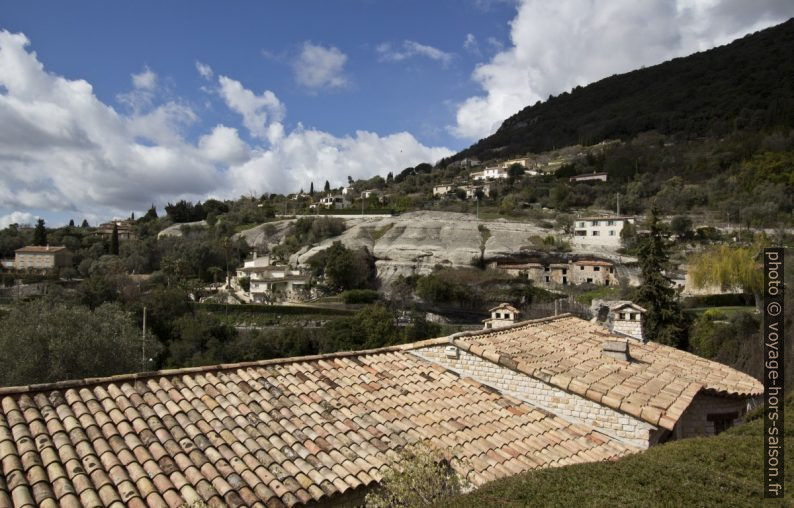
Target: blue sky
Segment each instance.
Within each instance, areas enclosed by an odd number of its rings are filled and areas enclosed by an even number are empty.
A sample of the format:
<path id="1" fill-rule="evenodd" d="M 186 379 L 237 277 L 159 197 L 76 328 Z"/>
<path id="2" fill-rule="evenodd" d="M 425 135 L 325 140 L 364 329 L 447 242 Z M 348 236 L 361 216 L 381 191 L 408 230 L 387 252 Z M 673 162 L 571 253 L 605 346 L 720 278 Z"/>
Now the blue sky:
<path id="1" fill-rule="evenodd" d="M 730 0 L 614 0 L 607 3 L 577 0 L 350 1 L 298 2 L 110 1 L 52 2 L 0 2 L 0 228 L 11 222 L 30 222 L 41 215 L 52 225 L 87 217 L 92 223 L 179 199 L 232 198 L 269 192 L 291 192 L 330 180 L 336 187 L 352 177 L 365 178 L 447 156 L 496 130 L 501 121 L 530 103 L 600 78 L 709 48 L 783 21 L 794 15 L 794 3 L 778 0 L 747 3 Z"/>

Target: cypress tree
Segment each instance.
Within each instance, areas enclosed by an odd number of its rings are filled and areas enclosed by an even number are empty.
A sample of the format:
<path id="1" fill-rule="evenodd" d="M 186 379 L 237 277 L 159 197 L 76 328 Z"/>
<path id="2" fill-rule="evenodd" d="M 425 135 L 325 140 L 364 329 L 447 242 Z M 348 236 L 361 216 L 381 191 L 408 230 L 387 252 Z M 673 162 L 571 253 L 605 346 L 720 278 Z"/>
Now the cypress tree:
<path id="1" fill-rule="evenodd" d="M 326 193 L 330 192 L 331 186 L 330 188 L 330 184 L 328 180 L 326 180 L 324 188 L 324 190 Z"/>
<path id="2" fill-rule="evenodd" d="M 33 244 L 37 246 L 43 246 L 47 245 L 47 234 L 45 226 L 45 223 L 43 219 L 38 219 L 37 223 L 34 230 L 33 240 Z"/>
<path id="3" fill-rule="evenodd" d="M 658 220 L 658 213 L 655 205 L 650 212 L 648 220 L 649 233 L 638 241 L 638 255 L 642 282 L 637 292 L 637 303 L 646 308 L 647 312 L 644 317 L 643 334 L 647 339 L 676 347 L 685 347 L 687 333 L 686 318 L 678 300 L 670 278 L 663 273 L 670 267 L 669 256 Z"/>
<path id="4" fill-rule="evenodd" d="M 311 197 L 312 196 L 314 195 L 314 189 L 313 182 L 312 181 L 310 185 L 310 189 L 309 193 Z"/>
<path id="5" fill-rule="evenodd" d="M 69 223 L 69 227 L 74 227 L 75 225 L 74 220 L 72 219 L 70 219 Z"/>
<path id="6" fill-rule="evenodd" d="M 88 228 L 89 226 L 89 224 L 86 218 L 82 222 L 81 227 L 84 228 Z"/>
<path id="7" fill-rule="evenodd" d="M 110 251 L 110 255 L 119 255 L 119 246 L 118 227 L 115 223 L 114 224 L 111 236 Z"/>

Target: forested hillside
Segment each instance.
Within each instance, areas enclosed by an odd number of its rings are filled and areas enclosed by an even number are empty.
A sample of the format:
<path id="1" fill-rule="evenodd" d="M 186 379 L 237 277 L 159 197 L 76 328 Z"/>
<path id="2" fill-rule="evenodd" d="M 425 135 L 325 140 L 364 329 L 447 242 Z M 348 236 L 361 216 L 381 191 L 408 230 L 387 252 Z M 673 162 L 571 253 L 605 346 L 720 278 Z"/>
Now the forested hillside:
<path id="1" fill-rule="evenodd" d="M 606 139 L 617 138 L 628 139 L 641 132 L 652 130 L 686 139 L 704 136 L 721 136 L 744 130 L 759 130 L 776 126 L 794 127 L 794 18 L 778 26 L 746 36 L 727 45 L 624 74 L 612 76 L 527 107 L 506 120 L 497 132 L 441 163 L 474 156 L 482 160 L 532 152 L 537 153 L 573 144 L 592 144 Z"/>

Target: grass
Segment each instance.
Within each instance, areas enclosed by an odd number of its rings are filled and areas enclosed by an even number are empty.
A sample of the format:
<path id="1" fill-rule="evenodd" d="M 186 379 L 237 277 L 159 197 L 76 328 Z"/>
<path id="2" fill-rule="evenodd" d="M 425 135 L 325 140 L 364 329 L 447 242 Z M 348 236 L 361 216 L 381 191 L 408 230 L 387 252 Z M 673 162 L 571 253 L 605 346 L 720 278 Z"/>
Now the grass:
<path id="1" fill-rule="evenodd" d="M 461 507 L 480 506 L 516 507 L 523 506 L 577 506 L 600 507 L 631 506 L 794 506 L 794 467 L 786 468 L 785 484 L 786 500 L 763 499 L 763 420 L 759 418 L 751 422 L 731 429 L 715 437 L 685 439 L 653 447 L 647 451 L 612 462 L 592 463 L 535 471 L 495 481 L 472 493 L 460 497 L 444 505 Z M 785 425 L 785 456 L 794 457 L 794 419 L 791 415 Z M 790 415 L 794 412 L 794 397 L 788 396 L 785 410 Z"/>
<path id="2" fill-rule="evenodd" d="M 685 311 L 699 315 L 708 310 L 718 311 L 726 316 L 726 318 L 730 318 L 739 313 L 754 313 L 756 309 L 752 304 L 748 306 L 730 306 L 708 307 L 699 307 L 688 309 Z"/>
<path id="3" fill-rule="evenodd" d="M 600 287 L 584 292 L 576 297 L 576 300 L 585 305 L 591 305 L 594 299 L 618 299 L 620 294 L 620 288 L 612 286 L 603 286 L 605 287 Z"/>

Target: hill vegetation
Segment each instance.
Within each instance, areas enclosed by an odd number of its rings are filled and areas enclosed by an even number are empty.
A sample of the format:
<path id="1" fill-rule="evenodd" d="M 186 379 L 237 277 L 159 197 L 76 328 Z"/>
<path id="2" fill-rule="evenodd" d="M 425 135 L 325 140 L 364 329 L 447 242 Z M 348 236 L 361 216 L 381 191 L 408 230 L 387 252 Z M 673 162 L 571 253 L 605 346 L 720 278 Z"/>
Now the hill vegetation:
<path id="1" fill-rule="evenodd" d="M 537 153 L 575 144 L 594 144 L 606 139 L 629 139 L 640 133 L 651 130 L 685 139 L 704 136 L 719 137 L 745 130 L 757 131 L 776 126 L 794 126 L 794 29 L 794 19 L 781 25 L 746 36 L 727 45 L 619 75 L 615 75 L 527 107 L 506 120 L 498 131 L 449 159 L 453 161 L 475 156 L 481 160 L 531 152 Z"/>

